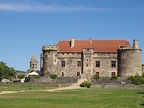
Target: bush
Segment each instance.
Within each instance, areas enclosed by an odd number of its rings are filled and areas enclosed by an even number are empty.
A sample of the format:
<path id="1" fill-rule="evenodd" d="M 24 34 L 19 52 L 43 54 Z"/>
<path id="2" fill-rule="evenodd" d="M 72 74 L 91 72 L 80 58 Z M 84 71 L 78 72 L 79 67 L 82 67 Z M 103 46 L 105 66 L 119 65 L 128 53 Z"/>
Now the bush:
<path id="1" fill-rule="evenodd" d="M 99 75 L 94 75 L 93 78 L 95 79 L 99 79 Z"/>
<path id="2" fill-rule="evenodd" d="M 118 77 L 117 76 L 113 76 L 112 75 L 111 80 L 117 80 Z"/>
<path id="3" fill-rule="evenodd" d="M 41 78 L 39 77 L 41 76 L 37 75 L 32 78 Z"/>
<path id="4" fill-rule="evenodd" d="M 90 88 L 91 84 L 91 82 L 85 81 L 79 85 L 81 86 L 79 87 L 85 87 Z"/>
<path id="5" fill-rule="evenodd" d="M 51 74 L 50 77 L 52 79 L 56 79 L 57 77 L 57 75 L 55 74 Z"/>
<path id="6" fill-rule="evenodd" d="M 142 75 L 143 76 L 136 75 L 135 76 L 131 76 L 126 79 L 133 81 L 132 82 L 133 84 L 138 85 L 144 84 L 144 76 Z"/>
<path id="7" fill-rule="evenodd" d="M 26 76 L 24 74 L 20 74 L 17 76 L 19 79 L 22 79 Z"/>
<path id="8" fill-rule="evenodd" d="M 141 81 L 140 80 L 136 80 L 135 83 L 135 85 L 141 85 Z"/>

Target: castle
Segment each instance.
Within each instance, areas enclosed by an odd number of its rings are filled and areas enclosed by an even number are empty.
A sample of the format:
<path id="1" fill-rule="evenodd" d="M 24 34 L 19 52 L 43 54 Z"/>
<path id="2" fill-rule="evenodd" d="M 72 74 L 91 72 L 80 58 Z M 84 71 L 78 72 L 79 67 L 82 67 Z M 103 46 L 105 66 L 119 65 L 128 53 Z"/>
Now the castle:
<path id="1" fill-rule="evenodd" d="M 54 45 L 47 46 L 42 46 L 42 52 L 40 60 L 40 65 L 41 71 L 43 71 L 44 75 L 56 74 L 60 77 L 75 77 L 83 79 L 89 79 L 93 77 L 93 75 L 98 75 L 101 77 L 109 77 L 114 76 L 123 77 L 127 77 L 131 75 L 135 75 L 137 74 L 142 75 L 142 65 L 141 50 L 138 45 L 138 40 L 133 40 L 133 46 L 131 46 L 129 42 L 125 40 L 92 40 L 91 38 L 88 40 L 76 40 L 73 38 L 70 40 L 59 41 L 58 44 Z"/>

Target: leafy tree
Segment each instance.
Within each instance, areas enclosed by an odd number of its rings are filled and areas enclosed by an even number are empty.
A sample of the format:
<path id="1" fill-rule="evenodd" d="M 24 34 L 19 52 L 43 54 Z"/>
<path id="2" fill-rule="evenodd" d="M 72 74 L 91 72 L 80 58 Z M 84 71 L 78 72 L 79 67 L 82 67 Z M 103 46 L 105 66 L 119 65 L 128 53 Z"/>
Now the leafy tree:
<path id="1" fill-rule="evenodd" d="M 17 76 L 19 79 L 22 79 L 26 76 L 24 74 L 20 74 Z"/>
<path id="2" fill-rule="evenodd" d="M 13 67 L 9 67 L 5 64 L 7 63 L 1 62 L 0 63 L 0 77 L 3 78 L 9 79 L 14 76 L 16 75 L 16 73 Z"/>

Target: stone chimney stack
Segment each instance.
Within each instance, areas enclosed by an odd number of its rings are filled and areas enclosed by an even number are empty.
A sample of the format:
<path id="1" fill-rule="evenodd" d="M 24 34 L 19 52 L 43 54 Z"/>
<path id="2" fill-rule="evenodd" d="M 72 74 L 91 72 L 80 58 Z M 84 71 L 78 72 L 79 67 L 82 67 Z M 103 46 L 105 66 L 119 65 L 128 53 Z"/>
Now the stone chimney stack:
<path id="1" fill-rule="evenodd" d="M 72 49 L 74 46 L 74 44 L 75 40 L 76 39 L 72 38 L 70 44 Z"/>
<path id="2" fill-rule="evenodd" d="M 92 44 L 92 38 L 89 38 L 90 43 Z"/>
<path id="3" fill-rule="evenodd" d="M 133 48 L 135 49 L 139 49 L 138 42 L 139 41 L 135 39 L 134 41 L 133 39 Z"/>

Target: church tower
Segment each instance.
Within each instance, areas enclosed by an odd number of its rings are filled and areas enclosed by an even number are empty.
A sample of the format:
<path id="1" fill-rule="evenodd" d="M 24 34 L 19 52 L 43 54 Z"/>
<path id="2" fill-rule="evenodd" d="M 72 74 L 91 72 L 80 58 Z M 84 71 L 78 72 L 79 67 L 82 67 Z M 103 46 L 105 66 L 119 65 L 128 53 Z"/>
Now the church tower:
<path id="1" fill-rule="evenodd" d="M 30 70 L 38 70 L 38 62 L 35 55 L 33 55 L 30 61 Z"/>

